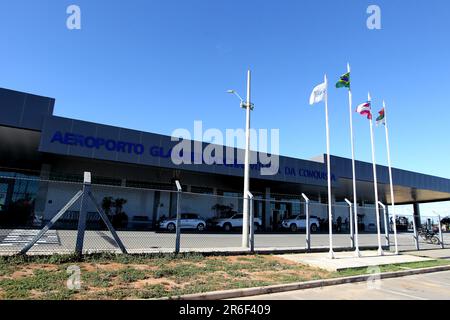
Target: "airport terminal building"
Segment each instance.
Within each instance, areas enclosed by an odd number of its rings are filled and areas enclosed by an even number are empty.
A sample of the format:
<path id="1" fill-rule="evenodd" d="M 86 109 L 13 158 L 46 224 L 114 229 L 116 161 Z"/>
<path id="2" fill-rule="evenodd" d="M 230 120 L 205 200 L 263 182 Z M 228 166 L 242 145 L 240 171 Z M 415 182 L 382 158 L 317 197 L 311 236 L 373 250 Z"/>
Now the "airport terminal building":
<path id="1" fill-rule="evenodd" d="M 55 99 L 0 88 L 0 223 L 2 216 L 15 214 L 12 209 L 25 202 L 31 207 L 29 223 L 49 221 L 81 187 L 84 171 L 92 172 L 95 195 L 99 202 L 106 197 L 125 198 L 124 210 L 128 216 L 128 228 L 134 228 L 133 222 L 144 222 L 153 228 L 161 216 L 169 217 L 175 215 L 176 199 L 174 180 L 180 180 L 184 191 L 181 205 L 182 211 L 196 213 L 206 218 L 215 217 L 219 206 L 230 206 L 238 213 L 242 208 L 243 166 L 237 163 L 220 165 L 194 164 L 175 165 L 170 158 L 172 148 L 176 143 L 168 136 L 66 118 L 53 115 Z M 323 203 L 312 214 L 326 219 L 327 188 L 326 157 L 322 156 L 311 160 L 305 160 L 280 156 L 278 173 L 271 176 L 260 175 L 260 165 L 251 165 L 250 189 L 259 201 L 255 202 L 255 216 L 261 218 L 264 230 L 271 231 L 281 219 L 302 213 L 300 193 L 305 193 L 315 204 Z M 393 176 L 396 204 L 413 204 L 415 214 L 420 215 L 419 203 L 450 200 L 450 180 L 438 177 L 393 168 Z M 331 156 L 333 202 L 344 205 L 344 198 L 352 199 L 352 168 L 350 159 Z M 356 167 L 358 202 L 361 208 L 374 208 L 374 198 L 372 164 L 358 161 Z M 385 166 L 377 166 L 379 199 L 386 204 L 391 204 L 388 170 Z M 348 210 L 343 206 L 335 211 L 334 216 L 346 215 Z M 371 224 L 374 218 L 369 217 L 364 223 Z M 235 154 L 241 150 L 234 149 Z"/>

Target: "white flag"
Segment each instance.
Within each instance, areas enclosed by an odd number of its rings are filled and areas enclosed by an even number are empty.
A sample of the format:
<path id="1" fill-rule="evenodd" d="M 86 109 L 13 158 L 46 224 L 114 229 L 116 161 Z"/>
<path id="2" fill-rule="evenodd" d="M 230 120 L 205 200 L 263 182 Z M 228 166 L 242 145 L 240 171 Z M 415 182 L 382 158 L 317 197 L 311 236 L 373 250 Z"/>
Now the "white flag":
<path id="1" fill-rule="evenodd" d="M 311 94 L 310 99 L 310 105 L 320 102 L 324 100 L 327 93 L 327 82 L 323 82 L 325 83 L 320 84 L 314 88 Z"/>

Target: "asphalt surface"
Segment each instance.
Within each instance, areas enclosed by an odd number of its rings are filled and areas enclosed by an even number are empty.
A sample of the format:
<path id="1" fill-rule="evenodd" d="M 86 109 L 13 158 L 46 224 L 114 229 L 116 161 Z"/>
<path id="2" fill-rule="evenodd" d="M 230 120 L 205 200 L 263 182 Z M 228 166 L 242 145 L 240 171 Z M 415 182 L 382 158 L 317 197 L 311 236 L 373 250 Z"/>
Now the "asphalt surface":
<path id="1" fill-rule="evenodd" d="M 278 293 L 248 297 L 236 300 L 450 300 L 450 271 L 440 272 L 394 278 L 390 279 L 376 280 L 369 282 L 364 282 L 301 290 Z"/>
<path id="2" fill-rule="evenodd" d="M 181 249 L 188 251 L 231 251 L 241 250 L 241 235 L 237 233 L 181 233 Z M 175 233 L 161 233 L 150 231 L 119 231 L 118 234 L 128 251 L 132 253 L 147 252 L 165 252 L 174 250 L 175 242 Z M 294 234 L 286 233 L 282 234 L 255 234 L 255 249 L 300 249 L 306 247 L 305 234 L 299 233 Z M 48 232 L 55 233 L 57 237 L 44 237 L 37 245 L 32 248 L 32 252 L 55 253 L 64 253 L 71 252 L 75 249 L 76 235 L 76 230 L 52 230 Z M 18 252 L 38 230 L 10 230 L 0 229 L 0 254 Z M 86 231 L 84 250 L 95 251 L 118 251 L 114 240 L 108 231 Z M 398 237 L 399 251 L 415 250 L 415 246 L 412 233 L 399 233 Z M 328 234 L 311 234 L 311 248 L 328 248 L 329 241 Z M 349 248 L 351 244 L 349 234 L 335 234 L 333 238 L 333 248 Z M 378 246 L 377 234 L 359 234 L 359 246 Z M 436 249 L 440 246 L 427 244 L 422 241 L 420 243 L 421 249 Z M 450 245 L 450 234 L 446 233 L 444 239 L 446 245 Z M 390 237 L 391 245 L 395 242 L 392 233 Z M 382 234 L 382 245 L 387 244 L 384 236 Z"/>

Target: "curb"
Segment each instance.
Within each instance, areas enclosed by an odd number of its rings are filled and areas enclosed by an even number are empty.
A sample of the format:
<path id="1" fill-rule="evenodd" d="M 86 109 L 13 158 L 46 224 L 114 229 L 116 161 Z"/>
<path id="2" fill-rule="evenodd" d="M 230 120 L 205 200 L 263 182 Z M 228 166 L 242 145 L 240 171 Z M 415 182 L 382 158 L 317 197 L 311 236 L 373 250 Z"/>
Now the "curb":
<path id="1" fill-rule="evenodd" d="M 314 253 L 321 253 L 330 251 L 328 247 L 322 246 L 324 247 L 314 247 L 310 249 L 302 248 L 257 248 L 253 251 L 247 250 L 210 250 L 206 251 L 189 249 L 181 250 L 179 254 L 198 254 L 204 256 L 219 256 L 242 255 L 253 255 L 257 254 L 261 255 L 280 254 Z M 28 256 L 45 257 L 55 255 L 73 255 L 73 252 L 51 252 L 35 251 L 33 252 L 29 252 L 25 255 Z M 136 256 L 143 255 L 153 255 L 157 256 L 164 255 L 173 255 L 175 251 L 162 251 L 140 252 L 133 252 L 132 250 L 127 254 Z M 101 251 L 96 251 L 84 252 L 83 255 L 86 256 L 94 254 L 100 254 L 104 253 L 109 254 L 123 254 L 119 251 L 112 251 L 106 252 L 99 250 Z M 334 252 L 342 252 L 355 250 L 351 247 L 338 247 L 333 248 Z M 378 246 L 359 246 L 360 251 L 378 250 Z M 0 251 L 0 256 L 16 256 L 18 255 L 17 251 L 4 252 Z M 382 246 L 382 250 L 389 250 L 389 246 Z"/>
<path id="2" fill-rule="evenodd" d="M 245 297 L 266 294 L 290 291 L 314 288 L 366 281 L 373 278 L 375 274 L 367 274 L 365 275 L 361 275 L 331 279 L 317 280 L 278 285 L 240 289 L 227 290 L 185 295 L 177 297 L 163 298 L 159 300 L 218 300 Z M 425 268 L 383 273 L 379 274 L 380 279 L 394 278 L 412 275 L 422 274 L 445 271 L 450 271 L 450 265 L 440 266 Z"/>

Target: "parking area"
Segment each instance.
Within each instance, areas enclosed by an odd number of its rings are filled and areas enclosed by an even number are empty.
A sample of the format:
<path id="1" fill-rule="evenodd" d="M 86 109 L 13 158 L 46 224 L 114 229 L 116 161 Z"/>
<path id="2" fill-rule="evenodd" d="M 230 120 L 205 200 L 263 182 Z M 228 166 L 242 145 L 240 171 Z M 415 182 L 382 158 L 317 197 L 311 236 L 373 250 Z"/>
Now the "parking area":
<path id="1" fill-rule="evenodd" d="M 182 232 L 181 237 L 181 251 L 201 251 L 205 252 L 224 251 L 235 251 L 242 250 L 240 233 L 202 233 L 194 232 L 188 233 Z M 118 234 L 129 253 L 161 252 L 173 252 L 175 247 L 175 233 L 143 231 L 119 231 Z M 305 235 L 301 233 L 282 233 L 274 234 L 256 233 L 255 238 L 255 250 L 287 250 L 306 249 Z M 76 230 L 51 230 L 31 249 L 30 253 L 44 253 L 44 254 L 73 252 L 76 240 Z M 1 229 L 0 234 L 0 254 L 10 254 L 17 253 L 33 235 L 37 234 L 38 230 L 27 230 L 15 229 L 9 230 Z M 91 231 L 86 231 L 84 242 L 85 252 L 108 251 L 119 251 L 109 231 Z M 405 251 L 416 250 L 412 233 L 400 233 L 398 235 L 399 251 Z M 329 242 L 328 234 L 311 234 L 311 248 L 328 248 Z M 333 239 L 333 248 L 351 248 L 351 241 L 348 234 L 334 234 Z M 359 234 L 359 243 L 360 247 L 377 247 L 377 234 Z M 441 247 L 431 244 L 427 244 L 421 240 L 420 245 L 421 249 L 436 249 Z M 450 244 L 450 234 L 446 233 L 443 238 L 446 245 Z M 390 234 L 391 250 L 393 247 L 394 237 Z M 383 235 L 382 245 L 387 244 Z"/>

